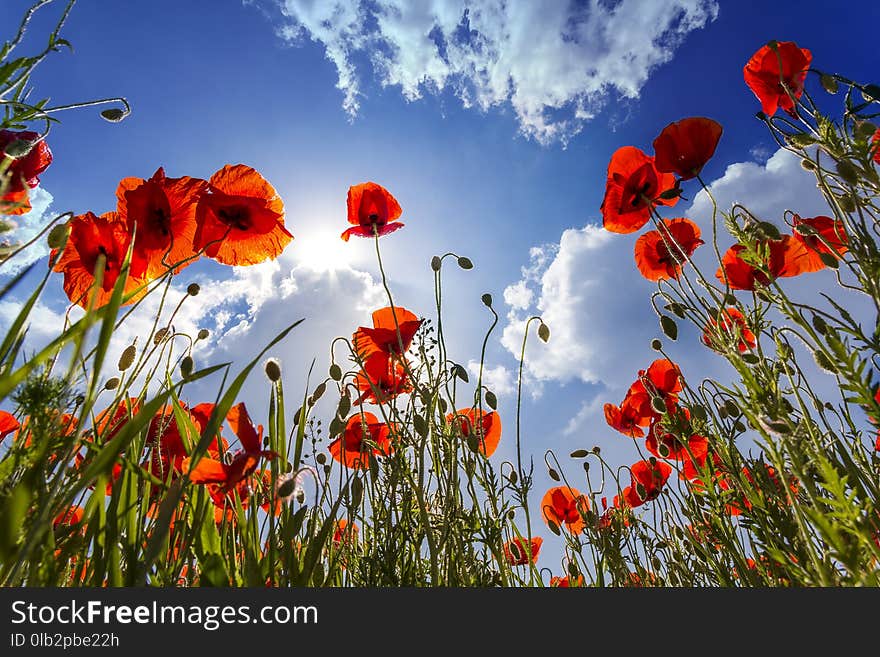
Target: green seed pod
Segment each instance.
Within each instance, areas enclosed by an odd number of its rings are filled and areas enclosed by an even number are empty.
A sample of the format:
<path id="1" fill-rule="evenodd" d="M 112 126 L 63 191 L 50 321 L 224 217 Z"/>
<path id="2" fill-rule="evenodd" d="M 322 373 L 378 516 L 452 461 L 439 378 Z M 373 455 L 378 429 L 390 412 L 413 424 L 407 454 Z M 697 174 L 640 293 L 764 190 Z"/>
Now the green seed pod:
<path id="1" fill-rule="evenodd" d="M 198 295 L 200 291 L 200 286 L 196 283 L 192 283 L 188 285 L 187 290 L 188 295 L 193 296 L 193 297 Z"/>
<path id="2" fill-rule="evenodd" d="M 20 139 L 16 139 L 5 146 L 3 152 L 8 158 L 17 159 L 26 156 L 31 150 L 36 142 Z"/>
<path id="3" fill-rule="evenodd" d="M 436 272 L 440 271 L 442 265 L 442 261 L 440 257 L 435 255 L 431 260 L 431 269 Z"/>

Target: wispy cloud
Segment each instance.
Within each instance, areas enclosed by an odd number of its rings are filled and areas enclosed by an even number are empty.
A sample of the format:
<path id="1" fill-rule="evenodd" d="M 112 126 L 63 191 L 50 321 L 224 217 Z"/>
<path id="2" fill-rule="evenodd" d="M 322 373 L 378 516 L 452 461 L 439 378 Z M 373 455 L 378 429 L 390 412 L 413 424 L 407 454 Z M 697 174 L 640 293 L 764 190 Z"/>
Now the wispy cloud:
<path id="1" fill-rule="evenodd" d="M 636 98 L 653 69 L 671 59 L 685 35 L 715 19 L 719 9 L 715 0 L 592 0 L 582 3 L 567 2 L 484 0 L 434 0 L 430 2 L 379 0 L 344 2 L 340 0 L 277 0 L 285 20 L 277 32 L 292 43 L 308 38 L 323 45 L 328 59 L 335 65 L 345 110 L 355 116 L 363 97 L 363 79 L 372 74 L 382 86 L 398 86 L 405 99 L 416 100 L 429 93 L 451 90 L 465 106 L 484 110 L 510 103 L 523 134 L 542 143 L 567 142 L 611 97 Z"/>
<path id="2" fill-rule="evenodd" d="M 2 236 L 10 235 L 15 244 L 25 244 L 35 237 L 48 224 L 52 217 L 50 207 L 53 201 L 53 196 L 43 188 L 38 187 L 30 191 L 29 198 L 32 207 L 31 211 L 23 215 L 5 218 L 17 225 L 16 229 L 10 233 Z M 7 276 L 14 276 L 27 266 L 49 254 L 49 249 L 45 240 L 39 240 L 0 266 L 0 277 Z"/>

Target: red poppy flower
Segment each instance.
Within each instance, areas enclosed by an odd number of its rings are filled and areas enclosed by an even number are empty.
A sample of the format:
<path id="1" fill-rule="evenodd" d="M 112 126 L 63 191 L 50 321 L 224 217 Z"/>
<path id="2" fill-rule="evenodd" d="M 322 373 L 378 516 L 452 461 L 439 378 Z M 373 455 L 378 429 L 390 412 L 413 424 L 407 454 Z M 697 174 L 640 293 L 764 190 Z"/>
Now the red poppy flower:
<path id="1" fill-rule="evenodd" d="M 546 523 L 553 522 L 558 528 L 565 528 L 573 534 L 582 532 L 585 525 L 582 514 L 589 509 L 589 500 L 576 489 L 565 486 L 559 486 L 548 489 L 541 502 L 542 515 Z"/>
<path id="2" fill-rule="evenodd" d="M 604 412 L 606 421 L 610 427 L 623 434 L 634 438 L 645 436 L 642 427 L 648 426 L 655 414 L 651 407 L 651 398 L 645 391 L 632 394 L 627 394 L 620 407 L 610 403 L 604 405 Z"/>
<path id="3" fill-rule="evenodd" d="M 697 176 L 705 165 L 713 156 L 722 133 L 722 126 L 712 119 L 700 117 L 692 117 L 668 124 L 653 142 L 655 153 L 655 165 L 658 171 L 664 173 L 675 173 L 683 180 L 691 179 Z"/>
<path id="4" fill-rule="evenodd" d="M 348 419 L 343 434 L 330 443 L 329 450 L 333 459 L 351 468 L 367 468 L 369 464 L 368 454 L 381 455 L 391 454 L 392 448 L 390 441 L 390 428 L 384 423 L 379 422 L 375 415 L 365 411 L 362 416 L 359 412 Z M 375 446 L 367 444 L 367 440 L 371 441 Z"/>
<path id="5" fill-rule="evenodd" d="M 71 302 L 86 308 L 95 280 L 94 275 L 99 256 L 104 256 L 104 272 L 101 287 L 96 290 L 95 306 L 99 308 L 108 302 L 118 278 L 130 244 L 130 235 L 125 223 L 121 221 L 116 213 L 107 213 L 98 217 L 90 212 L 77 216 L 69 221 L 70 234 L 64 250 L 52 271 L 64 273 L 63 288 Z M 144 281 L 129 274 L 124 293 L 129 293 L 141 285 Z M 136 299 L 132 299 L 127 303 L 133 303 Z"/>
<path id="6" fill-rule="evenodd" d="M 724 352 L 725 344 L 731 341 L 736 341 L 738 352 L 743 353 L 756 347 L 756 336 L 747 326 L 744 315 L 735 307 L 729 307 L 720 311 L 717 318 L 710 318 L 704 329 L 701 339 L 705 345 L 717 352 Z M 719 332 L 723 335 L 724 339 L 719 340 L 718 336 Z"/>
<path id="7" fill-rule="evenodd" d="M 677 394 L 683 389 L 680 369 L 676 364 L 667 359 L 656 359 L 649 366 L 647 370 L 639 372 L 639 379 L 631 388 L 632 392 L 638 391 L 639 386 L 645 387 L 646 383 L 650 391 L 664 398 L 677 398 Z"/>
<path id="8" fill-rule="evenodd" d="M 194 240 L 196 229 L 196 206 L 207 187 L 206 181 L 190 177 L 168 178 L 161 166 L 149 180 L 132 177 L 122 179 L 116 191 L 118 202 L 117 211 L 121 219 L 127 221 L 130 228 L 135 228 L 135 252 L 132 262 L 132 273 L 136 276 L 146 275 L 150 279 L 156 278 L 168 270 L 170 265 L 179 263 L 195 255 Z M 174 271 L 178 272 L 184 265 L 179 265 Z"/>
<path id="9" fill-rule="evenodd" d="M 812 58 L 811 51 L 799 47 L 793 42 L 776 42 L 776 48 L 766 45 L 759 49 L 744 66 L 744 78 L 746 83 L 761 103 L 764 114 L 772 117 L 780 107 L 794 117 L 795 100 L 803 94 L 803 86 Z"/>
<path id="10" fill-rule="evenodd" d="M 678 437 L 671 433 L 664 431 L 659 423 L 655 423 L 649 432 L 646 441 L 646 449 L 657 458 L 664 458 L 679 461 L 684 461 L 688 459 L 704 457 L 708 450 L 708 442 L 705 437 L 698 435 L 693 435 L 689 437 L 686 443 L 681 441 Z"/>
<path id="11" fill-rule="evenodd" d="M 5 215 L 20 215 L 31 211 L 32 207 L 30 203 L 27 190 L 10 191 L 0 194 L 0 214 Z"/>
<path id="12" fill-rule="evenodd" d="M 348 544 L 356 542 L 359 531 L 359 527 L 353 522 L 350 523 L 347 519 L 344 518 L 337 520 L 332 539 L 332 544 L 338 548 L 344 544 Z"/>
<path id="13" fill-rule="evenodd" d="M 26 155 L 12 159 L 4 175 L 5 187 L 0 183 L 3 193 L 0 197 L 0 214 L 18 215 L 30 211 L 31 207 L 28 197 L 28 188 L 35 188 L 39 183 L 39 175 L 46 170 L 52 161 L 52 154 L 45 140 L 40 139 L 40 135 L 32 131 L 22 131 L 0 130 L 0 147 L 1 159 L 6 156 L 6 148 L 12 143 L 20 140 L 34 143 Z"/>
<path id="14" fill-rule="evenodd" d="M 341 238 L 347 242 L 352 235 L 367 238 L 376 235 L 382 236 L 405 226 L 398 220 L 402 213 L 400 205 L 391 193 L 382 186 L 372 182 L 367 182 L 349 187 L 347 199 L 348 222 L 354 226 L 343 232 Z"/>
<path id="15" fill-rule="evenodd" d="M 365 401 L 378 404 L 389 400 L 397 396 L 411 391 L 412 387 L 407 376 L 405 369 L 397 360 L 392 359 L 381 353 L 375 353 L 365 360 L 363 368 L 355 377 L 355 384 L 362 395 L 354 402 L 359 405 Z"/>
<path id="16" fill-rule="evenodd" d="M 276 258 L 293 238 L 284 225 L 284 205 L 273 186 L 251 167 L 240 164 L 224 166 L 208 180 L 208 193 L 202 195 L 196 209 L 197 226 L 194 241 L 196 251 L 204 250 L 205 254 L 221 263 L 235 266 L 252 265 Z"/>
<path id="17" fill-rule="evenodd" d="M 645 233 L 636 240 L 634 252 L 635 261 L 641 274 L 650 281 L 656 281 L 679 277 L 684 264 L 697 248 L 704 243 L 700 238 L 701 233 L 699 227 L 688 218 L 663 219 L 664 231 L 653 230 Z"/>
<path id="18" fill-rule="evenodd" d="M 2 410 L 0 410 L 0 444 L 8 434 L 13 434 L 19 430 L 21 425 L 12 414 Z"/>
<path id="19" fill-rule="evenodd" d="M 631 475 L 631 485 L 623 490 L 623 496 L 629 506 L 635 508 L 647 502 L 657 498 L 665 485 L 672 471 L 671 466 L 661 461 L 652 462 L 643 460 L 636 463 L 630 467 Z"/>
<path id="20" fill-rule="evenodd" d="M 197 484 L 218 484 L 220 493 L 227 493 L 254 472 L 261 458 L 277 458 L 276 452 L 262 450 L 262 425 L 255 429 L 242 402 L 230 408 L 226 418 L 240 442 L 241 448 L 232 458 L 230 462 L 226 463 L 207 456 L 200 459 L 194 468 L 190 468 L 189 457 L 182 462 L 182 470 L 188 473 L 190 480 Z"/>
<path id="21" fill-rule="evenodd" d="M 353 334 L 353 342 L 355 350 L 362 359 L 366 359 L 376 353 L 381 353 L 387 356 L 404 354 L 409 349 L 415 334 L 423 322 L 413 313 L 401 307 L 386 307 L 372 312 L 373 328 L 361 327 Z"/>
<path id="22" fill-rule="evenodd" d="M 529 563 L 536 563 L 543 541 L 542 537 L 533 537 L 529 543 L 529 549 L 526 548 L 526 540 L 520 537 L 516 537 L 509 541 L 503 544 L 503 549 L 506 561 L 512 566 L 525 565 Z"/>
<path id="23" fill-rule="evenodd" d="M 581 587 L 585 586 L 583 576 L 579 575 L 576 579 L 569 576 L 560 577 L 556 576 L 551 577 L 550 583 L 550 587 L 564 588 Z"/>
<path id="24" fill-rule="evenodd" d="M 53 528 L 57 528 L 61 524 L 70 526 L 79 524 L 82 520 L 84 515 L 84 509 L 79 506 L 72 506 L 58 514 L 53 521 Z"/>
<path id="25" fill-rule="evenodd" d="M 723 283 L 725 272 L 731 289 L 754 290 L 756 285 L 766 286 L 776 278 L 795 276 L 805 272 L 809 266 L 810 256 L 806 247 L 789 235 L 784 235 L 778 240 L 769 240 L 758 243 L 756 250 L 764 253 L 765 260 L 762 268 L 756 267 L 744 261 L 740 255 L 746 247 L 738 243 L 734 245 L 723 255 L 721 266 L 716 272 L 716 278 Z"/>
<path id="26" fill-rule="evenodd" d="M 804 273 L 818 271 L 826 267 L 820 255 L 821 254 L 838 258 L 848 251 L 848 238 L 843 223 L 830 217 L 821 215 L 811 218 L 802 218 L 798 215 L 794 215 L 793 228 L 793 239 L 804 245 L 807 256 L 804 260 L 803 269 Z"/>
<path id="27" fill-rule="evenodd" d="M 879 127 L 872 137 L 873 159 L 874 163 L 880 164 L 880 129 Z"/>
<path id="28" fill-rule="evenodd" d="M 472 431 L 476 431 L 480 453 L 487 457 L 491 456 L 496 450 L 500 441 L 502 428 L 499 414 L 494 411 L 487 413 L 478 409 L 469 408 L 458 410 L 454 413 L 447 415 L 447 420 L 463 438 L 467 439 Z"/>
<path id="29" fill-rule="evenodd" d="M 601 207 L 604 229 L 618 233 L 630 233 L 638 230 L 648 222 L 652 205 L 659 204 L 672 206 L 679 201 L 677 197 L 666 199 L 659 198 L 661 193 L 673 188 L 675 183 L 674 175 L 658 172 L 654 164 L 654 159 L 635 147 L 626 146 L 617 150 L 612 156 L 608 169 L 605 195 Z"/>

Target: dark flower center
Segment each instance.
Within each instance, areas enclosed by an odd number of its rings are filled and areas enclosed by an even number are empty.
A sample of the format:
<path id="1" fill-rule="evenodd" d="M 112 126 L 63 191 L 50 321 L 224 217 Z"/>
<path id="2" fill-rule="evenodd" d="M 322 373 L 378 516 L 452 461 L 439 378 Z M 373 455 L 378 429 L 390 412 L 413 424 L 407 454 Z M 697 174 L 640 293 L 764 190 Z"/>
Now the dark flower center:
<path id="1" fill-rule="evenodd" d="M 242 205 L 231 205 L 220 208 L 217 213 L 218 218 L 227 225 L 238 230 L 245 231 L 252 227 L 252 222 L 248 208 Z"/>

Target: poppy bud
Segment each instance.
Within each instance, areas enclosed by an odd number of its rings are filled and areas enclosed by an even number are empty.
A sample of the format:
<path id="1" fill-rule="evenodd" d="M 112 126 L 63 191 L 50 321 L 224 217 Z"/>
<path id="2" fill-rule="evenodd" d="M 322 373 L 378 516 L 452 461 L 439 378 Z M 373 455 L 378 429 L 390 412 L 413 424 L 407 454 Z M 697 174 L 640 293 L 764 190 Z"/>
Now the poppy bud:
<path id="1" fill-rule="evenodd" d="M 662 344 L 660 340 L 659 339 L 655 339 L 651 341 L 651 348 L 656 351 L 660 351 L 662 348 Z"/>
<path id="2" fill-rule="evenodd" d="M 471 260 L 466 257 L 462 256 L 458 258 L 458 263 L 459 267 L 465 270 L 469 270 L 473 268 L 473 264 Z"/>
<path id="3" fill-rule="evenodd" d="M 674 341 L 677 339 L 677 325 L 671 317 L 664 315 L 660 315 L 660 325 L 663 332 L 669 338 Z"/>
<path id="4" fill-rule="evenodd" d="M 490 308 L 492 307 L 492 302 L 493 300 L 491 295 L 487 293 L 486 293 L 482 295 L 481 299 L 484 304 L 485 305 Z"/>
<path id="5" fill-rule="evenodd" d="M 786 139 L 790 145 L 796 148 L 804 148 L 816 142 L 816 138 L 807 133 L 798 133 L 796 134 L 788 135 Z"/>
<path id="6" fill-rule="evenodd" d="M 181 362 L 180 367 L 182 377 L 185 378 L 189 377 L 192 373 L 194 365 L 194 362 L 191 356 L 185 356 Z"/>
<path id="7" fill-rule="evenodd" d="M 587 457 L 589 453 L 587 450 L 580 449 L 572 452 L 570 455 L 571 458 L 583 458 Z"/>
<path id="8" fill-rule="evenodd" d="M 801 165 L 804 170 L 808 171 L 812 171 L 816 170 L 816 165 L 812 160 L 804 158 L 806 159 L 801 160 Z"/>
<path id="9" fill-rule="evenodd" d="M 880 86 L 871 84 L 865 86 L 861 89 L 862 95 L 865 101 L 868 102 L 880 101 Z"/>
<path id="10" fill-rule="evenodd" d="M 550 338 L 550 330 L 548 326 L 542 321 L 538 328 L 538 336 L 543 342 L 547 343 Z"/>
<path id="11" fill-rule="evenodd" d="M 837 163 L 837 172 L 846 182 L 852 185 L 856 185 L 859 180 L 859 173 L 857 168 L 852 163 L 847 160 L 842 160 Z"/>
<path id="12" fill-rule="evenodd" d="M 134 343 L 125 348 L 120 356 L 118 363 L 118 368 L 120 371 L 124 371 L 133 364 L 136 354 L 136 347 Z"/>
<path id="13" fill-rule="evenodd" d="M 35 142 L 21 139 L 16 139 L 8 144 L 3 151 L 6 156 L 13 159 L 24 157 L 30 152 Z"/>
<path id="14" fill-rule="evenodd" d="M 508 476 L 508 480 L 513 484 L 517 484 L 518 478 L 517 474 L 515 471 L 511 471 Z"/>
<path id="15" fill-rule="evenodd" d="M 281 376 L 280 364 L 274 359 L 270 359 L 265 362 L 264 369 L 267 378 L 272 382 L 276 382 L 280 380 Z"/>
<path id="16" fill-rule="evenodd" d="M 820 83 L 824 90 L 830 94 L 836 94 L 839 88 L 838 82 L 832 75 L 826 74 L 822 74 L 820 77 Z"/>
<path id="17" fill-rule="evenodd" d="M 852 197 L 847 195 L 837 197 L 838 203 L 841 209 L 842 210 L 847 213 L 852 213 L 855 211 L 856 207 L 855 203 Z"/>
<path id="18" fill-rule="evenodd" d="M 113 390 L 117 388 L 121 380 L 117 377 L 112 377 L 106 381 L 105 386 L 105 390 Z"/>
<path id="19" fill-rule="evenodd" d="M 659 396 L 654 396 L 651 401 L 651 406 L 654 411 L 661 414 L 665 413 L 667 409 L 666 404 L 663 398 Z"/>
<path id="20" fill-rule="evenodd" d="M 582 464 L 583 470 L 584 468 L 585 473 L 588 473 L 590 468 L 590 463 L 587 461 Z"/>
<path id="21" fill-rule="evenodd" d="M 681 195 L 681 191 L 678 187 L 666 190 L 659 195 L 659 199 L 668 200 L 672 199 L 677 198 Z"/>
<path id="22" fill-rule="evenodd" d="M 342 371 L 340 365 L 333 363 L 329 370 L 329 377 L 335 381 L 341 380 L 342 376 Z"/>
<path id="23" fill-rule="evenodd" d="M 119 108 L 111 108 L 103 110 L 100 114 L 100 116 L 109 122 L 117 123 L 122 121 L 129 113 Z"/>
<path id="24" fill-rule="evenodd" d="M 485 394 L 485 399 L 487 404 L 491 409 L 495 410 L 497 407 L 497 399 L 495 394 L 491 391 L 487 390 Z"/>
<path id="25" fill-rule="evenodd" d="M 297 488 L 297 484 L 296 477 L 284 478 L 283 483 L 279 478 L 280 484 L 275 492 L 279 498 L 290 498 Z"/>
<path id="26" fill-rule="evenodd" d="M 191 283 L 187 288 L 187 294 L 194 297 L 198 295 L 200 291 L 200 286 L 196 283 Z"/>
<path id="27" fill-rule="evenodd" d="M 858 123 L 854 130 L 854 134 L 858 137 L 866 140 L 871 138 L 877 130 L 877 127 L 869 121 L 863 121 Z"/>
<path id="28" fill-rule="evenodd" d="M 166 328 L 161 328 L 154 334 L 153 341 L 154 344 L 157 345 L 168 337 L 170 331 Z"/>
<path id="29" fill-rule="evenodd" d="M 326 390 L 326 384 L 322 382 L 316 388 L 312 396 L 313 403 L 319 400 Z M 280 368 L 278 372 L 280 378 Z M 267 367 L 268 369 L 268 362 Z"/>
<path id="30" fill-rule="evenodd" d="M 326 458 L 325 454 L 321 453 L 320 453 L 316 455 L 316 460 L 318 464 L 323 465 L 326 463 Z"/>
<path id="31" fill-rule="evenodd" d="M 436 272 L 440 271 L 442 265 L 442 261 L 440 257 L 435 255 L 431 260 L 431 269 Z"/>
<path id="32" fill-rule="evenodd" d="M 200 341 L 205 339 L 209 336 L 210 332 L 206 329 L 203 328 L 198 331 L 197 337 Z"/>
<path id="33" fill-rule="evenodd" d="M 557 482 L 561 481 L 561 480 L 560 476 L 556 470 L 552 468 L 548 468 L 548 473 L 552 480 L 557 481 Z"/>
<path id="34" fill-rule="evenodd" d="M 47 244 L 50 249 L 62 249 L 66 244 L 69 233 L 69 229 L 67 224 L 61 224 L 53 227 L 50 231 L 47 237 Z"/>

